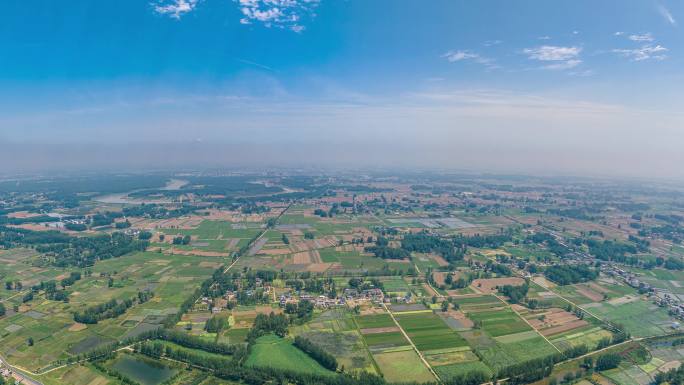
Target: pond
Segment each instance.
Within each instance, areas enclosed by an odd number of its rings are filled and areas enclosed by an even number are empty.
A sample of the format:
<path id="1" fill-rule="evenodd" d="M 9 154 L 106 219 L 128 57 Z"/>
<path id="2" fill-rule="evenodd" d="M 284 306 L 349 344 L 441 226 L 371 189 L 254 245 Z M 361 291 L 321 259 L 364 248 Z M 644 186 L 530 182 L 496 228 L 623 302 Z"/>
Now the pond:
<path id="1" fill-rule="evenodd" d="M 118 357 L 112 365 L 112 368 L 123 375 L 143 385 L 157 385 L 162 383 L 175 375 L 177 370 L 169 367 L 153 360 L 124 354 Z"/>

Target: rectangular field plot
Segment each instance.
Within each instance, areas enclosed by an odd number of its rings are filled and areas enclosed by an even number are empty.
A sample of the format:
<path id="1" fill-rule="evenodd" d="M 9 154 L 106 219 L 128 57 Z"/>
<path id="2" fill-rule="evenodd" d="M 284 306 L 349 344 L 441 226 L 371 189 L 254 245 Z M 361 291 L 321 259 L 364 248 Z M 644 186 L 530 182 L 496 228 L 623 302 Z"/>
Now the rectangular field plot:
<path id="1" fill-rule="evenodd" d="M 667 334 L 672 321 L 666 310 L 638 297 L 627 300 L 621 298 L 598 304 L 586 306 L 588 311 L 597 315 L 598 317 L 622 324 L 635 337 L 647 337 Z"/>
<path id="2" fill-rule="evenodd" d="M 586 345 L 591 350 L 595 349 L 601 339 L 605 338 L 609 338 L 613 335 L 608 331 L 599 327 L 587 326 L 586 327 L 569 331 L 567 332 L 549 337 L 552 343 L 561 350 L 565 350 L 577 346 Z"/>
<path id="3" fill-rule="evenodd" d="M 406 282 L 400 277 L 389 277 L 381 280 L 384 287 L 385 291 L 392 293 L 400 293 L 400 294 L 409 292 L 409 288 Z"/>
<path id="4" fill-rule="evenodd" d="M 386 313 L 381 313 L 381 314 L 358 316 L 356 317 L 356 321 L 360 329 L 368 329 L 379 328 L 392 327 L 396 326 L 390 315 Z"/>
<path id="5" fill-rule="evenodd" d="M 433 370 L 435 371 L 442 381 L 448 381 L 452 378 L 456 376 L 464 375 L 470 372 L 478 371 L 487 374 L 489 377 L 492 373 L 491 369 L 481 362 L 482 361 L 474 361 L 452 364 L 436 366 L 433 366 Z"/>
<path id="6" fill-rule="evenodd" d="M 377 333 L 369 334 L 364 334 L 363 336 L 368 346 L 371 351 L 381 351 L 409 345 L 408 341 L 404 337 L 402 333 L 398 331 L 394 332 Z"/>
<path id="7" fill-rule="evenodd" d="M 557 353 L 557 350 L 540 336 L 536 336 L 526 333 L 520 333 L 520 338 L 524 337 L 527 339 L 521 339 L 517 341 L 505 342 L 496 341 L 494 345 L 488 344 L 474 347 L 487 365 L 493 369 L 498 370 L 513 365 L 534 359 L 543 357 Z"/>
<path id="8" fill-rule="evenodd" d="M 406 351 L 381 353 L 375 354 L 373 356 L 385 378 L 389 382 L 428 382 L 435 381 L 434 377 L 420 359 L 414 350 L 404 350 Z"/>
<path id="9" fill-rule="evenodd" d="M 493 307 L 504 306 L 505 304 L 495 296 L 487 295 L 483 295 L 479 296 L 473 296 L 453 297 L 454 302 L 459 305 L 461 310 L 466 311 L 471 311 L 491 309 Z"/>
<path id="10" fill-rule="evenodd" d="M 533 329 L 516 314 L 511 310 L 506 308 L 504 309 L 490 311 L 470 312 L 467 315 L 473 322 L 481 324 L 482 329 L 486 331 L 490 336 L 495 337 L 522 332 L 529 331 Z"/>
<path id="11" fill-rule="evenodd" d="M 420 351 L 425 351 L 443 349 L 467 346 L 467 342 L 454 331 L 447 326 L 441 318 L 433 313 L 414 313 L 410 314 L 400 314 L 396 315 L 397 320 L 413 342 Z"/>

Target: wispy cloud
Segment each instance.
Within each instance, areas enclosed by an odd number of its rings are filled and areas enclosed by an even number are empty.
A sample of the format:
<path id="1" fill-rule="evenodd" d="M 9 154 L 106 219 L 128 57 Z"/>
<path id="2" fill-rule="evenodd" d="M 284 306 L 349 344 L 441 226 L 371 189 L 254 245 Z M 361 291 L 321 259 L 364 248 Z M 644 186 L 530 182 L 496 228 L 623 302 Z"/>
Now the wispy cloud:
<path id="1" fill-rule="evenodd" d="M 302 17 L 306 15 L 314 15 L 314 10 L 318 5 L 320 0 L 233 0 L 238 3 L 243 16 L 239 23 L 246 24 L 251 24 L 256 21 L 267 27 L 274 27 L 290 29 L 295 32 L 302 32 L 305 28 L 301 23 Z"/>
<path id="2" fill-rule="evenodd" d="M 642 34 L 633 34 L 628 37 L 629 39 L 630 40 L 638 42 L 650 42 L 654 41 L 654 38 L 651 33 L 646 33 Z"/>
<path id="3" fill-rule="evenodd" d="M 180 19 L 182 15 L 194 10 L 198 3 L 198 0 L 161 0 L 157 2 L 152 4 L 154 8 L 155 12 L 163 15 L 167 15 L 171 17 L 176 19 Z"/>
<path id="4" fill-rule="evenodd" d="M 613 52 L 621 55 L 628 58 L 633 61 L 643 61 L 652 59 L 655 60 L 663 60 L 667 58 L 665 53 L 669 50 L 667 48 L 660 45 L 645 45 L 635 49 L 614 49 Z"/>
<path id="5" fill-rule="evenodd" d="M 548 63 L 540 68 L 551 70 L 566 70 L 576 67 L 582 63 L 582 59 L 578 58 L 583 48 L 575 46 L 566 47 L 560 46 L 552 46 L 547 45 L 539 47 L 523 49 L 523 52 L 527 55 L 530 60 L 535 60 Z"/>
<path id="6" fill-rule="evenodd" d="M 484 46 L 489 47 L 501 44 L 504 41 L 500 40 L 488 40 L 483 43 Z"/>
<path id="7" fill-rule="evenodd" d="M 256 67 L 273 72 L 276 72 L 273 68 L 259 63 L 244 59 L 236 59 L 238 62 L 252 66 Z"/>
<path id="8" fill-rule="evenodd" d="M 639 47 L 633 48 L 623 48 L 613 49 L 612 52 L 620 55 L 636 62 L 650 60 L 663 60 L 667 58 L 665 53 L 669 50 L 662 45 L 654 43 L 656 39 L 654 37 L 649 31 L 647 33 L 627 35 L 627 39 L 634 42 L 643 44 Z M 623 36 L 624 33 L 616 34 L 616 36 Z"/>
<path id="9" fill-rule="evenodd" d="M 450 62 L 471 61 L 485 66 L 490 69 L 498 68 L 494 60 L 489 58 L 484 57 L 477 53 L 473 52 L 469 50 L 458 50 L 454 51 L 450 51 L 441 56 L 446 59 Z"/>
<path id="10" fill-rule="evenodd" d="M 677 24 L 672 14 L 664 5 L 658 3 L 657 7 L 658 11 L 665 20 L 670 24 L 674 26 Z"/>

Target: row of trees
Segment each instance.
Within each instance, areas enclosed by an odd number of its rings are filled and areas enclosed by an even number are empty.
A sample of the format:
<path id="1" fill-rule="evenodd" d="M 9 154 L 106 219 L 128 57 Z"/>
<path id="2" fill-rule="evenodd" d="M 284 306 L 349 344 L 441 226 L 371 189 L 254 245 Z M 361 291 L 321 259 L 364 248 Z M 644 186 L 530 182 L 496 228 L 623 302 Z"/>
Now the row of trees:
<path id="1" fill-rule="evenodd" d="M 96 324 L 100 321 L 106 319 L 115 318 L 123 314 L 136 303 L 142 303 L 146 302 L 153 297 L 153 293 L 145 291 L 140 291 L 135 297 L 119 301 L 113 299 L 105 303 L 88 307 L 80 312 L 75 312 L 73 316 L 74 321 L 86 324 Z"/>
<path id="2" fill-rule="evenodd" d="M 337 370 L 338 363 L 334 356 L 324 350 L 320 347 L 316 345 L 309 340 L 301 336 L 296 336 L 294 341 L 294 345 L 306 353 L 320 364 L 325 368 L 329 370 L 333 371 Z"/>

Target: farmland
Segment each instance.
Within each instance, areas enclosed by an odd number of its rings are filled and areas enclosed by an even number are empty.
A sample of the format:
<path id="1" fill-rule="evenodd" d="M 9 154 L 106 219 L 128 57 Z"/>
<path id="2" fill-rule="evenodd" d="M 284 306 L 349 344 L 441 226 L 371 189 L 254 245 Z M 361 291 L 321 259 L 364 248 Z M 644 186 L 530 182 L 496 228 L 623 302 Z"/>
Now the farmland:
<path id="1" fill-rule="evenodd" d="M 539 213 L 525 213 L 507 199 L 495 199 L 492 184 L 476 184 L 484 190 L 471 199 L 470 195 L 426 193 L 402 182 L 368 184 L 362 192 L 350 193 L 352 179 L 329 186 L 326 179 L 311 179 L 304 188 L 313 193 L 293 201 L 266 195 L 224 204 L 213 194 L 165 193 L 170 203 L 140 206 L 84 200 L 78 210 L 59 209 L 85 221 L 86 231 L 32 229 L 31 237 L 48 243 L 27 243 L 13 233 L 0 253 L 0 274 L 4 282 L 0 295 L 6 314 L 0 317 L 0 354 L 10 363 L 21 367 L 46 384 L 116 384 L 118 376 L 136 377 L 134 368 L 157 364 L 167 367 L 157 379 L 136 378 L 138 383 L 230 383 L 236 375 L 215 370 L 230 363 L 241 370 L 241 376 L 268 376 L 276 373 L 317 378 L 369 375 L 390 383 L 443 381 L 469 376 L 484 380 L 516 375 L 534 377 L 530 372 L 544 362 L 554 361 L 557 374 L 573 364 L 574 356 L 641 343 L 654 357 L 637 365 L 626 359 L 617 367 L 599 375 L 618 383 L 644 382 L 674 366 L 675 352 L 649 342 L 678 332 L 676 301 L 684 283 L 683 272 L 657 264 L 653 253 L 631 253 L 630 238 L 614 226 L 583 220 L 561 221 L 553 206 L 538 205 Z M 143 247 L 118 254 L 106 249 L 95 249 L 84 240 L 115 236 Z M 593 256 L 614 252 L 628 254 L 632 265 Z M 627 246 L 615 246 L 595 229 L 621 237 Z M 34 215 L 26 211 L 6 220 L 19 221 Z M 114 348 L 121 349 L 84 361 L 74 362 Z M 328 186 L 324 194 L 314 194 L 318 183 Z M 275 176 L 270 183 L 286 183 Z M 565 204 L 558 194 L 556 206 Z M 78 248 L 68 246 L 78 238 Z"/>

